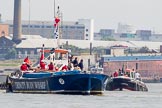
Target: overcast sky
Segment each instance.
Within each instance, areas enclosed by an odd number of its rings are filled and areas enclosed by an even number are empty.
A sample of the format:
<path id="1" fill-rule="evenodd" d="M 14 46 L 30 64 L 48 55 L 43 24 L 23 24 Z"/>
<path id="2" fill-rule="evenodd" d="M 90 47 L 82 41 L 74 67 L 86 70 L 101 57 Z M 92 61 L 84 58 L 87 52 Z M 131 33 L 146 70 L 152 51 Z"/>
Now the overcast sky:
<path id="1" fill-rule="evenodd" d="M 98 32 L 100 28 L 101 29 L 106 29 L 110 28 L 117 29 L 117 25 L 119 22 L 132 25 L 137 29 L 146 29 L 153 30 L 158 33 L 162 33 L 162 13 L 159 11 L 162 11 L 162 0 L 55 0 L 57 5 L 59 4 L 61 10 L 63 14 L 63 20 L 66 21 L 76 21 L 83 18 L 86 19 L 94 19 L 95 31 L 96 32 Z M 30 1 L 30 20 L 46 20 L 53 21 L 54 11 L 54 0 L 27 0 L 22 0 L 22 20 L 29 20 L 29 1 Z M 12 20 L 13 18 L 13 12 L 14 0 L 0 0 L 0 12 L 2 15 L 2 19 L 5 20 Z"/>

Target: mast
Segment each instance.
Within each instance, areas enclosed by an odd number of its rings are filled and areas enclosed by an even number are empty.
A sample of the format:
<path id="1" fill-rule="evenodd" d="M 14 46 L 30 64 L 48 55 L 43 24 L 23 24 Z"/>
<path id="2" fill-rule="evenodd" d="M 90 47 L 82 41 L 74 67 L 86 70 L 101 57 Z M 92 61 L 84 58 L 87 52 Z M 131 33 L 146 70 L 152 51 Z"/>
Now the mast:
<path id="1" fill-rule="evenodd" d="M 29 1 L 29 11 L 28 9 L 29 13 L 28 21 L 29 19 L 28 24 L 28 33 L 30 36 L 30 7 L 31 9 L 30 4 L 30 0 Z"/>
<path id="2" fill-rule="evenodd" d="M 55 0 L 54 1 L 54 37 L 57 41 L 57 48 L 61 47 L 60 46 L 60 40 L 59 40 L 61 36 L 59 35 L 61 35 L 60 24 L 61 20 L 60 22 L 61 18 L 61 15 L 60 10 L 58 5 L 57 10 L 56 14 L 55 12 Z"/>
<path id="3" fill-rule="evenodd" d="M 56 15 L 55 14 L 55 0 L 54 1 L 54 20 Z"/>

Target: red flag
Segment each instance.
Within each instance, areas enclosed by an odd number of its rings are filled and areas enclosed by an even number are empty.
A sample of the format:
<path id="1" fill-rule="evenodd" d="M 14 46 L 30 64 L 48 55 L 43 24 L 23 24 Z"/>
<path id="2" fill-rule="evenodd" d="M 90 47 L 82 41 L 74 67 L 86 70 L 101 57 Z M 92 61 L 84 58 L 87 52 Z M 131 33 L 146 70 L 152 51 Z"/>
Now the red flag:
<path id="1" fill-rule="evenodd" d="M 59 18 L 55 18 L 56 25 L 57 24 L 58 24 L 60 20 Z"/>
<path id="2" fill-rule="evenodd" d="M 54 28 L 55 27 L 59 25 L 57 24 L 61 21 L 60 20 L 59 18 L 55 18 Z"/>
<path id="3" fill-rule="evenodd" d="M 60 22 L 60 19 L 56 17 L 54 21 L 54 35 L 56 39 L 58 39 L 58 35 L 59 35 L 58 31 L 59 25 L 58 23 Z"/>

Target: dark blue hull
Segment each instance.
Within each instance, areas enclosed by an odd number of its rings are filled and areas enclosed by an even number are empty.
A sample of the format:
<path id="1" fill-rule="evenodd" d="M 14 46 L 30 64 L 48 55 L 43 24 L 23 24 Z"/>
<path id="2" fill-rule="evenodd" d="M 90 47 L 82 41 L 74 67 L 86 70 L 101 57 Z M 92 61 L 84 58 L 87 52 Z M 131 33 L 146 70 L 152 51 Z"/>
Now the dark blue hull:
<path id="1" fill-rule="evenodd" d="M 116 78 L 112 78 L 112 79 L 108 81 L 106 88 L 106 90 L 112 91 L 115 90 L 120 90 L 120 91 L 124 89 L 132 91 L 148 91 L 148 89 L 144 82 L 137 80 L 125 77 L 114 77 Z"/>
<path id="2" fill-rule="evenodd" d="M 106 87 L 107 78 L 109 78 L 105 75 L 101 74 L 93 74 L 77 73 L 77 74 L 53 75 L 48 77 L 34 78 L 15 78 L 9 77 L 9 79 L 11 82 L 11 91 L 17 93 L 51 93 L 70 94 L 102 94 Z"/>

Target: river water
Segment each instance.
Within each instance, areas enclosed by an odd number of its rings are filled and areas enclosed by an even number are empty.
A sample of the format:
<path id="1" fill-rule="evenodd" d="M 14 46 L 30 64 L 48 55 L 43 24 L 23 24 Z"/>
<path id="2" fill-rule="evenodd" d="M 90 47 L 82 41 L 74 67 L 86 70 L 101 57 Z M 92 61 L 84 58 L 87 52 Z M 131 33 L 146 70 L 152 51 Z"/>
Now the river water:
<path id="1" fill-rule="evenodd" d="M 149 91 L 147 92 L 126 91 L 105 91 L 103 95 L 92 95 L 88 96 L 78 95 L 69 95 L 51 94 L 34 94 L 8 93 L 3 92 L 5 91 L 0 91 L 0 108 L 162 108 L 162 83 L 147 83 L 147 84 Z"/>

